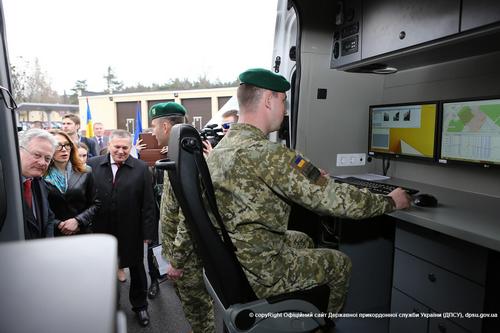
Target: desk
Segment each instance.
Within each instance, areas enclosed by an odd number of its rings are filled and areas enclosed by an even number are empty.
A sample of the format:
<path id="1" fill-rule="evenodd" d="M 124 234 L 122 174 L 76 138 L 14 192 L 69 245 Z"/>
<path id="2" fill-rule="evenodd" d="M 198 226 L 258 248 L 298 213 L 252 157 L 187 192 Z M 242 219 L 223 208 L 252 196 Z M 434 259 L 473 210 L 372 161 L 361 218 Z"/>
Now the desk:
<path id="1" fill-rule="evenodd" d="M 390 215 L 404 221 L 460 239 L 466 241 L 500 252 L 500 197 L 494 197 L 424 184 L 394 178 L 387 181 L 386 182 L 412 188 L 419 189 L 420 193 L 428 193 L 434 195 L 438 200 L 438 207 L 424 207 L 412 206 L 411 210 L 393 212 Z"/>
<path id="2" fill-rule="evenodd" d="M 433 194 L 438 200 L 438 208 L 412 206 L 409 210 L 393 212 L 384 217 L 362 222 L 341 220 L 343 232 L 340 236 L 340 250 L 346 252 L 353 260 L 353 275 L 345 312 L 377 312 L 410 313 L 418 310 L 424 313 L 437 313 L 457 311 L 478 313 L 499 311 L 500 289 L 497 285 L 500 280 L 500 198 L 466 192 L 398 179 L 388 179 L 387 183 L 418 189 L 423 193 Z M 472 333 L 500 332 L 499 324 L 473 319 L 425 319 L 392 320 L 385 325 L 381 321 L 370 323 L 365 320 L 351 321 L 339 320 L 339 332 L 362 332 L 368 329 L 372 332 L 447 332 Z M 374 232 L 368 241 L 360 231 L 371 228 L 371 222 L 383 226 L 390 225 L 395 231 L 389 250 L 387 229 Z M 387 294 L 383 296 L 372 291 L 374 283 Z M 377 308 L 369 306 L 377 304 Z"/>
<path id="3" fill-rule="evenodd" d="M 412 206 L 410 210 L 393 212 L 389 215 L 410 224 L 396 227 L 393 286 L 391 312 L 401 312 L 405 309 L 418 309 L 426 313 L 463 312 L 479 313 L 498 311 L 498 260 L 500 248 L 500 198 L 396 179 L 392 183 L 419 189 L 421 193 L 433 194 L 438 200 L 438 208 Z M 478 319 L 451 318 L 451 319 L 438 318 L 436 319 L 420 319 L 420 324 L 428 325 L 428 332 L 498 332 L 498 325 Z M 391 320 L 390 332 L 406 331 L 411 333 L 419 324 L 408 320 Z"/>

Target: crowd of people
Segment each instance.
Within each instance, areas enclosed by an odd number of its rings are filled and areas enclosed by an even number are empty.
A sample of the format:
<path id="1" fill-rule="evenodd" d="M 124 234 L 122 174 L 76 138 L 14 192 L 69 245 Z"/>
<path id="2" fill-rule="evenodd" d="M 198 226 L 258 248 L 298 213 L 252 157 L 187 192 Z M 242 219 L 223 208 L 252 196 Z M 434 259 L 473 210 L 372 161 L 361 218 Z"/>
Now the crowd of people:
<path id="1" fill-rule="evenodd" d="M 410 197 L 401 189 L 396 189 L 387 196 L 378 195 L 344 184 L 335 183 L 328 175 L 300 153 L 268 139 L 268 134 L 279 129 L 284 118 L 286 94 L 291 85 L 284 77 L 264 69 L 250 69 L 241 74 L 237 96 L 240 108 L 239 112 L 232 110 L 223 115 L 224 137 L 215 148 L 205 143 L 204 151 L 212 178 L 221 215 L 237 251 L 237 256 L 252 287 L 259 298 L 328 284 L 330 288 L 328 311 L 337 312 L 341 310 L 347 291 L 351 268 L 349 257 L 337 250 L 314 248 L 314 242 L 304 233 L 287 230 L 291 201 L 320 214 L 360 219 L 410 207 Z M 94 124 L 95 138 L 86 138 L 79 135 L 80 117 L 70 114 L 64 116 L 62 130 L 31 129 L 19 133 L 19 141 L 23 187 L 24 231 L 26 239 L 94 233 L 114 234 L 118 241 L 119 269 L 127 267 L 130 273 L 129 300 L 140 324 L 146 327 L 150 321 L 147 298 L 153 298 L 159 293 L 158 274 L 150 267 L 151 282 L 148 293 L 147 277 L 143 262 L 144 244 L 158 244 L 158 222 L 161 226 L 163 252 L 170 265 L 167 270 L 168 279 L 173 280 L 185 314 L 194 332 L 215 332 L 213 305 L 203 283 L 202 262 L 193 250 L 193 244 L 183 216 L 169 182 L 165 180 L 161 193 L 154 193 L 153 173 L 144 162 L 130 155 L 134 148 L 131 134 L 124 130 L 114 130 L 105 137 L 103 123 Z M 153 105 L 149 111 L 153 135 L 161 147 L 168 147 L 170 130 L 176 124 L 185 123 L 188 112 L 180 103 L 169 102 Z M 118 272 L 118 279 L 125 280 L 123 271 Z M 161 205 L 155 205 L 159 196 Z"/>

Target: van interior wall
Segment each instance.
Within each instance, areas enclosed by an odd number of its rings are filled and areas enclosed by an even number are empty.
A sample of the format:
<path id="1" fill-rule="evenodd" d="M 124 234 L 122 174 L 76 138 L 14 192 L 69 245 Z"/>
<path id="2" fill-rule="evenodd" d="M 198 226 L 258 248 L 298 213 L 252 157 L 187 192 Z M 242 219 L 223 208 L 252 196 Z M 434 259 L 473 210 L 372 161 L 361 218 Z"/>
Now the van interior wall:
<path id="1" fill-rule="evenodd" d="M 362 153 L 367 151 L 368 124 L 367 126 L 368 112 L 367 105 L 381 103 L 383 90 L 384 76 L 348 73 L 330 69 L 330 61 L 332 46 L 332 34 L 334 22 L 333 14 L 335 2 L 329 1 L 320 1 L 322 10 L 319 14 L 317 10 L 319 4 L 315 1 L 295 1 L 300 9 L 299 22 L 301 30 L 300 53 L 300 81 L 296 149 L 312 160 L 315 165 L 333 174 L 368 172 L 375 167 L 371 164 L 361 167 L 336 167 L 336 153 Z M 327 89 L 327 99 L 317 99 L 317 89 Z"/>
<path id="2" fill-rule="evenodd" d="M 300 45 L 300 92 L 296 149 L 312 160 L 315 165 L 335 175 L 344 174 L 374 172 L 382 173 L 381 161 L 376 159 L 362 167 L 336 167 L 336 158 L 338 153 L 366 153 L 368 136 L 368 106 L 374 104 L 437 100 L 493 95 L 500 95 L 500 86 L 497 81 L 500 76 L 500 53 L 495 53 L 403 71 L 386 76 L 369 74 L 350 73 L 329 69 L 332 44 L 333 16 L 332 2 L 322 1 L 324 8 L 319 15 L 313 8 L 318 5 L 305 1 L 295 1 L 300 7 L 300 26 L 302 31 Z M 393 161 L 388 175 L 395 177 L 456 189 L 500 197 L 500 175 L 499 168 L 484 169 L 480 167 L 457 165 L 434 165 L 411 162 Z M 327 99 L 317 99 L 317 92 L 320 88 L 327 89 Z"/>
<path id="3" fill-rule="evenodd" d="M 336 167 L 337 153 L 366 153 L 367 149 L 368 127 L 368 105 L 380 103 L 382 98 L 383 86 L 383 77 L 369 74 L 360 75 L 329 69 L 329 55 L 306 53 L 302 53 L 302 71 L 299 106 L 297 136 L 297 150 L 301 151 L 318 167 L 324 169 L 333 175 L 371 172 L 375 166 L 371 164 L 355 167 Z M 317 89 L 327 89 L 327 99 L 317 99 Z"/>
<path id="4" fill-rule="evenodd" d="M 500 74 L 500 52 L 472 57 L 451 62 L 433 65 L 405 71 L 385 76 L 383 95 L 383 103 L 393 103 L 417 101 L 450 99 L 500 95 L 500 86 L 499 82 Z M 498 167 L 486 169 L 478 166 L 460 165 L 439 165 L 393 161 L 387 175 L 450 188 L 500 197 L 500 171 Z M 382 172 L 381 160 L 376 160 L 377 171 Z"/>

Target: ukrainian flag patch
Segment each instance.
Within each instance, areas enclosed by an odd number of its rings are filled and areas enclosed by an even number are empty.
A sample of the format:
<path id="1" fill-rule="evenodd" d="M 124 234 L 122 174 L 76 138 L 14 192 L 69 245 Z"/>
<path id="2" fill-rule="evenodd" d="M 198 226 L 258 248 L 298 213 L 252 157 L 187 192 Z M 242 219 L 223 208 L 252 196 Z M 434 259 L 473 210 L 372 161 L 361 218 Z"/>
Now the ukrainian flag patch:
<path id="1" fill-rule="evenodd" d="M 307 162 L 299 155 L 297 155 L 294 162 L 296 166 L 298 169 L 302 169 L 306 164 Z"/>
<path id="2" fill-rule="evenodd" d="M 324 185 L 326 182 L 326 178 L 322 176 L 320 170 L 311 163 L 306 160 L 300 155 L 296 155 L 291 161 L 291 166 L 302 174 L 311 181 L 317 185 Z"/>

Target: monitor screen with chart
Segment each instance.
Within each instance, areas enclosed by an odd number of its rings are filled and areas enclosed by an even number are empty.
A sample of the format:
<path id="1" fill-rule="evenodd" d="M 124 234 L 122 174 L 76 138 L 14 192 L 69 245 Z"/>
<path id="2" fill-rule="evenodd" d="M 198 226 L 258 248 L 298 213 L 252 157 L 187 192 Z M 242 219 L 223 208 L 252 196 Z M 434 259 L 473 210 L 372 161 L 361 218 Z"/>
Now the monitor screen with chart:
<path id="1" fill-rule="evenodd" d="M 436 156 L 436 135 L 438 102 L 424 102 L 422 103 L 412 103 L 370 106 L 369 144 L 368 153 L 371 156 L 387 156 L 397 158 L 422 159 L 423 160 L 434 161 Z"/>
<path id="2" fill-rule="evenodd" d="M 500 97 L 489 98 L 449 101 L 443 102 L 442 106 L 441 121 L 440 149 L 439 160 L 440 163 L 456 162 L 463 162 L 477 164 L 485 166 L 496 165 L 500 165 Z"/>

